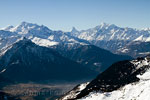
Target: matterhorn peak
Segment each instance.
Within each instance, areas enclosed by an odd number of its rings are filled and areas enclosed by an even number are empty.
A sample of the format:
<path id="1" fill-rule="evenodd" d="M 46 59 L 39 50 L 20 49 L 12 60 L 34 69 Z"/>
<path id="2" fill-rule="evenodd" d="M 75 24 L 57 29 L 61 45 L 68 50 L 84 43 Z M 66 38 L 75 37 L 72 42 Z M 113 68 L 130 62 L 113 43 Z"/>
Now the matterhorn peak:
<path id="1" fill-rule="evenodd" d="M 74 27 L 72 27 L 72 31 L 70 32 L 78 32 L 78 30 Z"/>

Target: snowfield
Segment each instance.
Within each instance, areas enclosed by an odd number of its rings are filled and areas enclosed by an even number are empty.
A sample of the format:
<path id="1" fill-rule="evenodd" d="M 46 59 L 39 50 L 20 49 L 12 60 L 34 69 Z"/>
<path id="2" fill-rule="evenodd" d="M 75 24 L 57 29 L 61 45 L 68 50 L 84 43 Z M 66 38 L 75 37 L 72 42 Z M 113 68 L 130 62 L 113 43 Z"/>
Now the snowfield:
<path id="1" fill-rule="evenodd" d="M 149 69 L 142 75 L 137 75 L 137 76 L 140 80 L 141 81 L 137 82 L 126 85 L 123 87 L 117 90 L 110 92 L 101 93 L 100 91 L 98 92 L 93 92 L 91 93 L 87 96 L 81 99 L 78 100 L 149 100 L 150 98 L 150 94 L 149 96 L 150 92 L 150 69 Z M 139 61 L 135 60 L 131 61 L 135 65 L 137 70 L 144 65 L 146 65 L 150 66 L 150 61 L 147 60 L 147 58 L 143 59 L 145 60 Z"/>
<path id="2" fill-rule="evenodd" d="M 139 82 L 130 84 L 125 86 L 126 87 L 120 88 L 120 89 L 116 91 L 103 93 L 97 92 L 98 93 L 94 92 L 93 92 L 86 97 L 85 97 L 79 100 L 149 100 L 150 98 L 150 94 L 149 96 L 150 92 L 150 70 L 147 71 L 147 72 L 142 75 L 137 76 L 141 79 Z"/>

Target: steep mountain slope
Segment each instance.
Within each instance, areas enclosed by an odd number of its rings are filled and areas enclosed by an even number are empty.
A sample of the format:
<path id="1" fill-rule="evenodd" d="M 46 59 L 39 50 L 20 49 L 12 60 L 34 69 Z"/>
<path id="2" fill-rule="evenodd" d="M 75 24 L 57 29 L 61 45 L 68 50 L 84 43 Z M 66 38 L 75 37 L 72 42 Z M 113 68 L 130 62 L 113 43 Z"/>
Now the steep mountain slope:
<path id="1" fill-rule="evenodd" d="M 81 39 L 87 40 L 88 41 L 92 44 L 98 46 L 98 47 L 106 49 L 114 53 L 119 53 L 118 50 L 122 50 L 122 48 L 131 42 L 137 41 L 142 42 L 149 42 L 150 40 L 150 33 L 149 29 L 137 30 L 138 29 L 128 28 L 122 28 L 117 26 L 113 24 L 109 24 L 103 23 L 102 24 L 93 28 L 85 30 L 79 31 L 76 29 L 74 27 L 70 34 Z M 131 50 L 130 52 L 132 52 Z"/>
<path id="2" fill-rule="evenodd" d="M 33 43 L 29 40 L 24 38 L 24 39 L 14 44 L 11 49 L 8 50 L 0 59 L 0 72 L 2 72 L 2 76 L 3 75 L 9 79 L 17 81 L 31 81 L 50 80 L 68 80 L 72 81 L 80 79 L 87 78 L 87 79 L 95 75 L 95 72 L 94 72 L 79 64 L 61 56 L 60 54 L 49 48 L 39 46 Z"/>
<path id="3" fill-rule="evenodd" d="M 55 47 L 58 52 L 65 57 L 66 57 L 83 65 L 87 65 L 85 66 L 93 70 L 98 72 L 102 72 L 115 62 L 123 60 L 127 60 L 132 59 L 131 57 L 127 56 L 125 56 L 113 54 L 110 52 L 106 50 L 100 48 L 93 45 L 78 45 L 74 46 L 77 48 L 64 49 L 63 45 L 57 45 L 57 47 Z"/>
<path id="4" fill-rule="evenodd" d="M 149 84 L 149 79 L 150 69 L 149 71 L 150 65 L 150 57 L 148 56 L 144 58 L 138 58 L 137 60 L 127 61 L 122 61 L 114 64 L 105 71 L 99 75 L 92 81 L 91 82 L 80 89 L 76 95 L 76 93 L 72 94 L 74 90 L 70 91 L 67 95 L 60 99 L 61 100 L 65 100 L 78 99 L 83 98 L 80 100 L 98 100 L 96 99 L 105 100 L 128 100 L 132 99 L 141 100 L 146 100 L 150 97 L 148 96 L 147 95 L 146 99 L 141 95 L 149 94 L 148 90 L 149 88 L 150 83 Z M 144 89 L 146 86 L 148 89 L 145 90 Z M 67 97 L 69 98 L 65 99 L 63 99 Z M 79 88 L 81 87 L 76 87 Z M 139 86 L 141 87 L 138 87 Z M 136 88 L 137 87 L 139 88 Z M 71 95 L 73 96 L 70 96 Z M 141 99 L 142 98 L 144 99 Z"/>
<path id="5" fill-rule="evenodd" d="M 3 52 L 5 51 L 5 49 L 14 43 L 20 40 L 21 36 L 20 37 L 17 33 L 6 31 L 0 30 L 0 51 Z"/>

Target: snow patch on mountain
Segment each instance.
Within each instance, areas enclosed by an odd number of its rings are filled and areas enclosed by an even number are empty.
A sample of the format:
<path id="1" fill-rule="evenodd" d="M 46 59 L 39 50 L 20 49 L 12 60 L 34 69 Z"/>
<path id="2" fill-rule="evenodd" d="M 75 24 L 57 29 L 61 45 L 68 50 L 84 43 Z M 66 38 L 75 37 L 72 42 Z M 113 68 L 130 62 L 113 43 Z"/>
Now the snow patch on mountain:
<path id="1" fill-rule="evenodd" d="M 3 69 L 0 73 L 0 74 L 6 71 L 6 69 Z"/>
<path id="2" fill-rule="evenodd" d="M 145 42 L 149 42 L 150 41 L 150 37 L 144 36 L 142 35 L 140 36 L 134 40 L 132 41 L 138 41 Z"/>
<path id="3" fill-rule="evenodd" d="M 33 43 L 34 41 L 34 43 L 39 45 L 40 46 L 50 47 L 51 46 L 58 45 L 60 43 L 52 41 L 51 41 L 47 39 L 43 39 L 36 37 L 35 36 L 32 40 Z"/>
<path id="4" fill-rule="evenodd" d="M 142 67 L 146 65 L 150 65 L 149 59 L 148 61 L 147 58 L 144 58 L 144 60 L 139 60 L 141 61 L 135 60 L 131 61 L 132 65 L 133 63 L 136 68 L 136 70 L 137 70 Z"/>

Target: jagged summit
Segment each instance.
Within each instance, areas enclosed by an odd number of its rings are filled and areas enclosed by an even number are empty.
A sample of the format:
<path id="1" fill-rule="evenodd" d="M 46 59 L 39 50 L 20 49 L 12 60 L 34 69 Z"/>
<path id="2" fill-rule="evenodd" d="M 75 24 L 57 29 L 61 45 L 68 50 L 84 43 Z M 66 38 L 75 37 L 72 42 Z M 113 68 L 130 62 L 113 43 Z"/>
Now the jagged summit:
<path id="1" fill-rule="evenodd" d="M 97 25 L 101 27 L 101 28 L 104 27 L 111 27 L 109 26 L 113 27 L 117 27 L 117 25 L 108 23 L 102 22 L 101 21 L 100 25 Z"/>
<path id="2" fill-rule="evenodd" d="M 35 24 L 26 22 L 22 22 L 22 23 L 11 29 L 10 30 L 10 31 L 19 33 L 20 34 L 26 34 L 30 32 L 36 31 L 47 32 L 51 32 L 51 30 L 47 27 L 43 25 L 40 26 L 40 25 Z"/>
<path id="3" fill-rule="evenodd" d="M 100 25 L 100 26 L 104 27 L 112 25 L 104 22 L 101 22 Z"/>
<path id="4" fill-rule="evenodd" d="M 72 27 L 72 29 L 70 33 L 72 36 L 78 36 L 80 32 L 74 27 Z"/>

